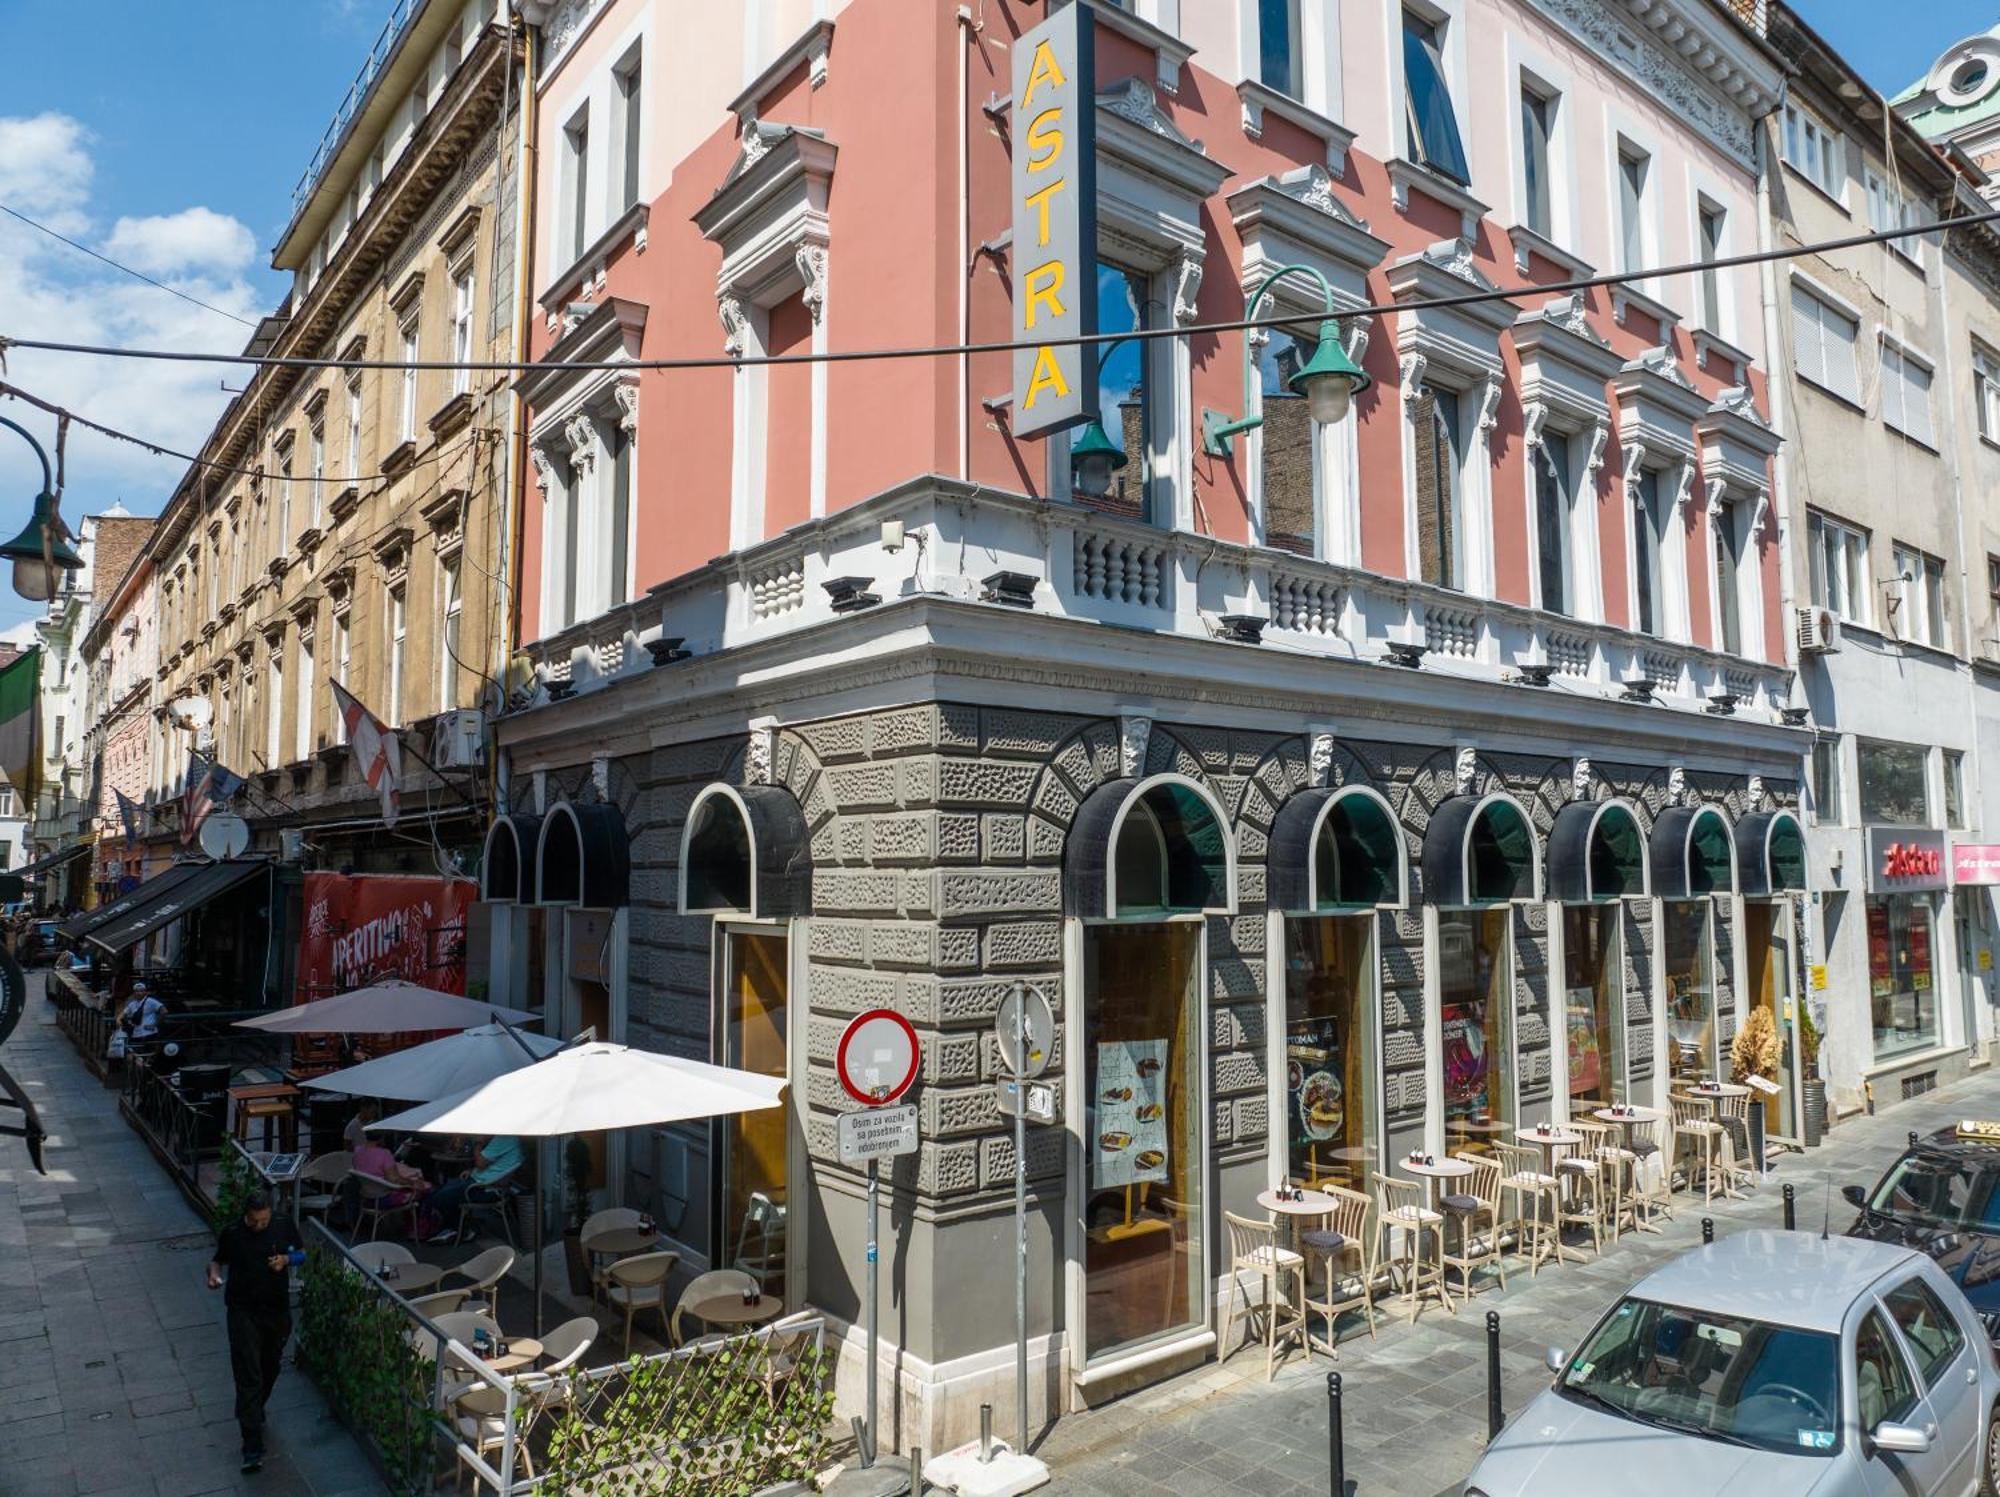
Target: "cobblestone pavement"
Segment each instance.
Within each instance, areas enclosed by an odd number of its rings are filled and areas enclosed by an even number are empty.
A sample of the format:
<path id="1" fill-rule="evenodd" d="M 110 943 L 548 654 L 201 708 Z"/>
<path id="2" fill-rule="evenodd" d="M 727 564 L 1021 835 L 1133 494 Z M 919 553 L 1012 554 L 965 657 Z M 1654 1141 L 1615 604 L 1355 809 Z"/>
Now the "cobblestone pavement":
<path id="1" fill-rule="evenodd" d="M 2000 1073 L 1982 1072 L 1880 1115 L 1843 1121 L 1815 1151 L 1779 1157 L 1772 1180 L 1738 1202 L 1677 1198 L 1676 1217 L 1658 1235 L 1628 1235 L 1596 1261 L 1545 1269 L 1535 1278 L 1509 1271 L 1508 1289 L 1484 1292 L 1454 1317 L 1430 1305 L 1413 1328 L 1398 1313 L 1371 1342 L 1365 1330 L 1345 1330 L 1339 1363 L 1292 1354 L 1273 1383 L 1265 1383 L 1262 1346 L 1101 1408 L 1063 1420 L 1038 1450 L 1054 1472 L 1053 1491 L 1065 1494 L 1254 1494 L 1258 1497 L 1325 1497 L 1329 1492 L 1326 1373 L 1337 1365 L 1342 1374 L 1347 1491 L 1366 1497 L 1444 1497 L 1457 1494 L 1484 1446 L 1486 1425 L 1485 1311 L 1501 1312 L 1504 1407 L 1511 1416 L 1549 1383 L 1542 1359 L 1549 1344 L 1572 1347 L 1616 1295 L 1663 1261 L 1700 1242 L 1700 1218 L 1712 1215 L 1718 1236 L 1743 1229 L 1782 1226 L 1781 1185 L 1795 1184 L 1799 1228 L 1818 1231 L 1829 1193 L 1833 1231 L 1842 1231 L 1855 1214 L 1838 1196 L 1842 1184 L 1874 1182 L 1914 1129 L 1925 1131 L 1966 1116 L 2000 1116 Z"/>
<path id="2" fill-rule="evenodd" d="M 5 1049 L 5 1065 L 27 1089 L 51 1133 L 48 1178 L 35 1176 L 18 1141 L 0 1137 L 0 1493 L 8 1497 L 68 1497 L 82 1493 L 161 1497 L 249 1491 L 273 1497 L 341 1497 L 384 1490 L 359 1448 L 332 1419 L 303 1375 L 287 1366 L 269 1411 L 271 1457 L 261 1474 L 241 1477 L 221 1297 L 204 1290 L 203 1269 L 213 1240 L 206 1226 L 117 1111 L 116 1100 L 81 1064 L 41 998 L 41 974 L 31 974 L 27 1015 Z"/>

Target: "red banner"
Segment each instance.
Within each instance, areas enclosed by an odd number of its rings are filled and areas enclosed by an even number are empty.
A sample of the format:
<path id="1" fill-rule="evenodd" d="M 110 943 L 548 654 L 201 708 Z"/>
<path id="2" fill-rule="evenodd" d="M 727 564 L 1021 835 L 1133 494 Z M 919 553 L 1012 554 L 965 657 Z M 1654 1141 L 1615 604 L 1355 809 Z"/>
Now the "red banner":
<path id="1" fill-rule="evenodd" d="M 467 914 L 478 893 L 476 882 L 428 877 L 310 873 L 305 876 L 304 920 L 296 988 L 300 1001 L 328 996 L 392 977 L 451 993 L 464 993 Z"/>

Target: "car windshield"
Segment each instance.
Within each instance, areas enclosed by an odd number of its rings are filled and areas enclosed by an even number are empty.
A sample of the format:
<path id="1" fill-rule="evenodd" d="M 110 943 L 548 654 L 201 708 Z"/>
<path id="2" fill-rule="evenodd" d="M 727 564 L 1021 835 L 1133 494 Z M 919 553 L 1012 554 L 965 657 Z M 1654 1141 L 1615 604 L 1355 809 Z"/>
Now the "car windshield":
<path id="1" fill-rule="evenodd" d="M 1629 1298 L 1621 1302 L 1571 1361 L 1558 1386 L 1564 1396 L 1648 1424 L 1711 1439 L 1797 1454 L 1828 1455 L 1838 1448 L 1837 1336 Z"/>
<path id="2" fill-rule="evenodd" d="M 1898 1160 L 1877 1187 L 1869 1206 L 1874 1212 L 1903 1220 L 1956 1229 L 2000 1233 L 2000 1171 L 1983 1159 L 1950 1157 L 1926 1152 L 1913 1152 Z"/>

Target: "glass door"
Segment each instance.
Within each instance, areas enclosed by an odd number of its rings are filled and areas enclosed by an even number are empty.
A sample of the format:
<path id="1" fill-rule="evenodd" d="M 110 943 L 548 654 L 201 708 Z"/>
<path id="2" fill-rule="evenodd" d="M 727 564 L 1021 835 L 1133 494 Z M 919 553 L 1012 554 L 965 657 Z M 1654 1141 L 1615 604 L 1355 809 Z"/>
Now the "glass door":
<path id="1" fill-rule="evenodd" d="M 1372 915 L 1292 918 L 1285 921 L 1283 1175 L 1308 1185 L 1332 1184 L 1365 1191 L 1376 1163 L 1376 1071 L 1371 1017 L 1375 1006 L 1371 936 Z"/>
<path id="2" fill-rule="evenodd" d="M 1566 905 L 1563 910 L 1564 995 L 1569 1111 L 1571 1118 L 1586 1118 L 1591 1111 L 1625 1100 L 1625 1064 L 1622 939 L 1622 904 Z"/>
<path id="3" fill-rule="evenodd" d="M 1511 910 L 1503 909 L 1441 911 L 1438 917 L 1440 1028 L 1442 1052 L 1444 1145 L 1446 1152 L 1490 1152 L 1492 1141 L 1509 1137 L 1514 1126 L 1515 1097 L 1511 1015 L 1513 988 L 1510 932 Z"/>
<path id="4" fill-rule="evenodd" d="M 1706 899 L 1664 901 L 1661 945 L 1670 1054 L 1670 1078 L 1676 1085 L 1720 1078 L 1714 1003 L 1711 903 Z"/>
<path id="5" fill-rule="evenodd" d="M 1984 886 L 1958 889 L 1954 895 L 1958 977 L 1963 1015 L 1965 1045 L 1972 1056 L 1982 1058 L 1988 1047 L 1979 1032 L 1980 1009 L 1984 1006 L 1992 961 L 1992 940 L 1987 923 L 1988 893 Z"/>
<path id="6" fill-rule="evenodd" d="M 1744 905 L 1747 978 L 1752 1011 L 1761 1010 L 1769 1017 L 1776 1044 L 1769 1054 L 1770 1078 L 1779 1088 L 1777 1096 L 1762 1095 L 1767 1136 L 1795 1141 L 1800 1137 L 1797 1047 L 1797 1019 L 1789 936 L 1790 912 L 1787 903 L 1750 901 Z"/>
<path id="7" fill-rule="evenodd" d="M 774 1293 L 784 1293 L 790 1207 L 788 1161 L 792 1107 L 787 1104 L 716 1120 L 715 1124 L 719 1167 L 711 1266 L 741 1268 Z M 719 1064 L 767 1076 L 788 1077 L 787 1037 L 789 940 L 778 931 L 728 930 L 719 1039 Z"/>

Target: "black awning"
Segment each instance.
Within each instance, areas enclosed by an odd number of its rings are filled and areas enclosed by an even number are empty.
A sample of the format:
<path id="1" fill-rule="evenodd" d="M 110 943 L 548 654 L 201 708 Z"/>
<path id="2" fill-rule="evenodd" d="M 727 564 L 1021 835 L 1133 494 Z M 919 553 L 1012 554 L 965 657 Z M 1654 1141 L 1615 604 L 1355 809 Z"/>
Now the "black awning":
<path id="1" fill-rule="evenodd" d="M 538 903 L 604 909 L 620 908 L 629 903 L 630 839 L 622 813 L 614 806 L 561 801 L 550 807 L 542 822 L 537 843 L 536 868 Z"/>
<path id="2" fill-rule="evenodd" d="M 1534 898 L 1537 854 L 1534 833 L 1526 812 L 1512 797 L 1501 793 L 1482 797 L 1467 795 L 1449 797 L 1437 805 L 1426 828 L 1421 856 L 1424 902 L 1441 906 L 1471 906 Z"/>
<path id="3" fill-rule="evenodd" d="M 1269 909 L 1283 913 L 1297 914 L 1399 905 L 1405 902 L 1405 862 L 1401 832 L 1389 807 L 1375 791 L 1359 785 L 1303 790 L 1289 797 L 1274 818 L 1267 857 Z"/>
<path id="4" fill-rule="evenodd" d="M 1717 893 L 1731 893 L 1736 888 L 1730 826 L 1721 812 L 1710 806 L 1675 806 L 1662 811 L 1656 819 L 1650 841 L 1652 893 L 1666 899 L 1696 898 Z"/>
<path id="5" fill-rule="evenodd" d="M 536 857 L 542 818 L 525 814 L 508 814 L 494 818 L 486 834 L 481 863 L 481 898 L 486 901 L 531 904 L 537 902 Z"/>
<path id="6" fill-rule="evenodd" d="M 1234 912 L 1234 852 L 1224 814 L 1205 790 L 1184 776 L 1165 774 L 1146 779 L 1126 778 L 1101 783 L 1083 802 L 1072 821 L 1064 849 L 1063 893 L 1065 913 L 1082 917 L 1156 919 L 1175 914 Z"/>
<path id="7" fill-rule="evenodd" d="M 25 878 L 47 871 L 88 853 L 94 844 L 88 839 L 30 862 L 10 871 L 15 876 Z"/>
<path id="8" fill-rule="evenodd" d="M 141 904 L 148 902 L 173 889 L 209 865 L 205 862 L 190 861 L 174 864 L 114 900 L 71 918 L 59 927 L 58 934 L 64 940 L 77 941 L 108 924 L 122 918 Z"/>
<path id="9" fill-rule="evenodd" d="M 267 877 L 272 865 L 267 859 L 253 858 L 196 865 L 193 874 L 88 934 L 89 943 L 112 955 L 122 952 L 169 924 L 253 878 Z M 158 888 L 160 878 L 134 892 L 143 894 L 145 887 Z"/>
<path id="10" fill-rule="evenodd" d="M 1619 800 L 1569 802 L 1558 811 L 1549 836 L 1547 882 L 1549 900 L 1560 902 L 1590 902 L 1647 894 L 1647 842 L 1634 810 Z"/>
<path id="11" fill-rule="evenodd" d="M 680 910 L 683 914 L 744 913 L 759 918 L 778 918 L 810 913 L 811 865 L 808 828 L 800 805 L 787 789 L 765 785 L 738 787 L 717 783 L 704 787 L 690 808 L 681 843 L 679 863 Z"/>
<path id="12" fill-rule="evenodd" d="M 1765 896 L 1806 890 L 1805 838 L 1797 818 L 1786 810 L 1755 813 L 1739 821 L 1733 833 L 1739 892 L 1747 896 Z"/>

